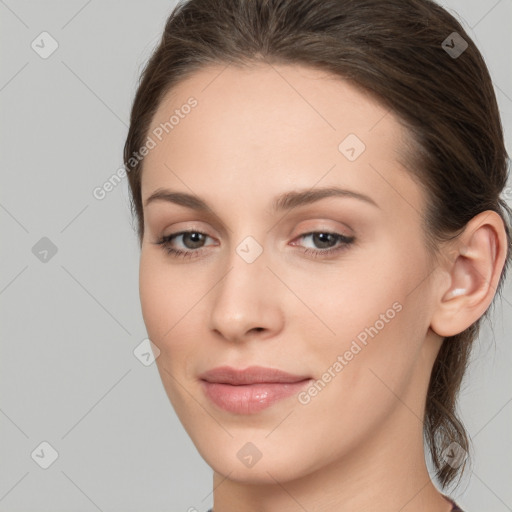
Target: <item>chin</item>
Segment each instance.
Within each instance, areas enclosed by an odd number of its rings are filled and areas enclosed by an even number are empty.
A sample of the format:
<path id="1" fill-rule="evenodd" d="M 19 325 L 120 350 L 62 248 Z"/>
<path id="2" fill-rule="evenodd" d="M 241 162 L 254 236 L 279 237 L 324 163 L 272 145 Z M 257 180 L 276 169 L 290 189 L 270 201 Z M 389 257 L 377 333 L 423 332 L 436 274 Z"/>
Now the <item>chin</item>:
<path id="1" fill-rule="evenodd" d="M 261 461 L 255 466 L 251 468 L 241 467 L 241 464 L 229 464 L 227 461 L 217 465 L 209 464 L 213 470 L 224 477 L 228 477 L 231 481 L 235 481 L 243 484 L 258 485 L 275 485 L 276 481 L 283 483 L 300 477 L 300 474 L 292 474 L 289 467 L 286 469 L 275 465 L 271 463 L 265 464 Z"/>
<path id="2" fill-rule="evenodd" d="M 261 454 L 261 458 L 246 459 L 246 454 L 251 454 L 251 448 L 241 449 L 237 442 L 236 448 L 226 447 L 221 451 L 212 452 L 210 443 L 203 448 L 199 446 L 198 451 L 207 464 L 217 473 L 234 481 L 250 484 L 271 484 L 275 485 L 276 481 L 283 483 L 300 478 L 310 472 L 311 468 L 302 467 L 300 463 L 302 458 L 291 453 L 289 457 L 282 453 L 270 455 Z"/>

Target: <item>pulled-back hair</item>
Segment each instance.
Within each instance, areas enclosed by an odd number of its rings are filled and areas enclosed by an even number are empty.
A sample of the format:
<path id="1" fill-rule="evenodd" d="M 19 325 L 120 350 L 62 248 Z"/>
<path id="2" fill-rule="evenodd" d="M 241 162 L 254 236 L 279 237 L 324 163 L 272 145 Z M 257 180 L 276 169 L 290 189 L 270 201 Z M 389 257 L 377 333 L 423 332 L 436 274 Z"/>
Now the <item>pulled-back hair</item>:
<path id="1" fill-rule="evenodd" d="M 435 256 L 440 243 L 457 236 L 474 216 L 485 210 L 494 210 L 503 219 L 507 236 L 507 256 L 496 293 L 501 291 L 510 259 L 510 209 L 500 195 L 507 182 L 508 160 L 498 107 L 490 75 L 480 52 L 459 22 L 449 13 L 431 0 L 190 0 L 179 2 L 168 19 L 160 42 L 144 68 L 132 108 L 129 130 L 124 149 L 124 160 L 131 192 L 131 206 L 138 223 L 139 243 L 143 238 L 144 223 L 141 190 L 143 161 L 132 157 L 145 143 L 152 118 L 166 93 L 184 79 L 209 65 L 249 66 L 255 63 L 297 64 L 328 71 L 373 96 L 405 126 L 413 143 L 406 151 L 409 171 L 428 199 L 423 221 L 427 249 Z M 481 320 L 489 313 L 490 307 L 479 320 L 459 334 L 445 338 L 433 367 L 426 400 L 424 432 L 439 483 L 445 488 L 465 466 L 457 468 L 445 462 L 442 451 L 454 441 L 469 451 L 469 438 L 456 412 L 456 400 L 468 362 L 471 347 L 478 334 Z M 448 50 L 460 49 L 465 40 L 469 46 L 459 55 Z"/>

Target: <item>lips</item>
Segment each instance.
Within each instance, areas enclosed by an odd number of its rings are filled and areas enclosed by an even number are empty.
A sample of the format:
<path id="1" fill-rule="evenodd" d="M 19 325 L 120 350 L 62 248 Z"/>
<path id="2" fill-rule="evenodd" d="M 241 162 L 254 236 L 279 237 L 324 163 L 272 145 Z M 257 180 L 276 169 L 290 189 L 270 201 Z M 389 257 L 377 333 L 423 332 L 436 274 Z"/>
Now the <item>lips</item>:
<path id="1" fill-rule="evenodd" d="M 269 407 L 277 402 L 297 393 L 310 382 L 311 377 L 304 375 L 296 375 L 277 369 L 254 366 L 243 369 L 237 369 L 226 366 L 212 369 L 200 375 L 201 383 L 206 396 L 217 406 L 224 410 L 238 414 L 253 414 Z"/>
<path id="2" fill-rule="evenodd" d="M 297 383 L 311 377 L 304 375 L 295 375 L 273 368 L 268 368 L 257 366 L 252 366 L 242 370 L 237 369 L 227 366 L 223 366 L 212 369 L 200 375 L 200 379 L 213 383 L 219 383 L 235 385 L 245 385 L 259 383 Z"/>

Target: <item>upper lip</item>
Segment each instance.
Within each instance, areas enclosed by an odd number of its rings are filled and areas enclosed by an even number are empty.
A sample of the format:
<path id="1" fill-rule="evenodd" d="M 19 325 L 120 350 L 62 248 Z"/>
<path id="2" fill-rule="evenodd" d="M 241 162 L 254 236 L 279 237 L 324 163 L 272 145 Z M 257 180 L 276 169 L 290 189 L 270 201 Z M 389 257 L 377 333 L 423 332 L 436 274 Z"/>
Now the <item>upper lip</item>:
<path id="1" fill-rule="evenodd" d="M 258 366 L 253 366 L 242 369 L 238 369 L 227 366 L 222 366 L 206 371 L 200 375 L 200 379 L 213 383 L 222 383 L 234 385 L 245 385 L 257 383 L 293 383 L 302 381 L 310 378 L 309 376 L 301 375 L 294 375 L 275 368 L 269 368 Z"/>

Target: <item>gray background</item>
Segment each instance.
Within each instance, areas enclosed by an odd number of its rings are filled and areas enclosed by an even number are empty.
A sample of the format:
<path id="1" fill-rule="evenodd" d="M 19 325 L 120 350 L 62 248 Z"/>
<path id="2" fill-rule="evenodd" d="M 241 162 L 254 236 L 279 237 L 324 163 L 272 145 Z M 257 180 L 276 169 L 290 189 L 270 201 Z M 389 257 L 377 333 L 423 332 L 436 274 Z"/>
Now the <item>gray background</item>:
<path id="1" fill-rule="evenodd" d="M 132 353 L 146 337 L 138 296 L 138 247 L 129 210 L 126 179 L 101 201 L 91 194 L 122 166 L 122 149 L 138 74 L 158 39 L 175 1 L 0 1 L 0 144 L 2 183 L 0 198 L 0 221 L 2 230 L 0 292 L 2 332 L 0 427 L 0 511 L 186 511 L 191 506 L 202 512 L 212 504 L 210 467 L 200 458 L 168 402 L 155 365 L 146 366 Z M 461 413 L 474 442 L 474 467 L 454 494 L 467 512 L 503 512 L 512 510 L 511 461 L 512 387 L 511 323 L 512 293 L 509 280 L 493 314 L 494 328 L 485 323 L 461 397 Z M 510 153 L 512 126 L 511 30 L 512 0 L 447 0 L 442 3 L 460 19 L 484 55 L 493 77 Z M 44 60 L 30 45 L 45 30 L 59 43 L 56 51 Z M 45 470 L 38 465 L 50 460 L 50 450 L 39 445 L 46 440 L 59 454 L 57 460 Z M 50 245 L 58 250 L 53 256 Z"/>

